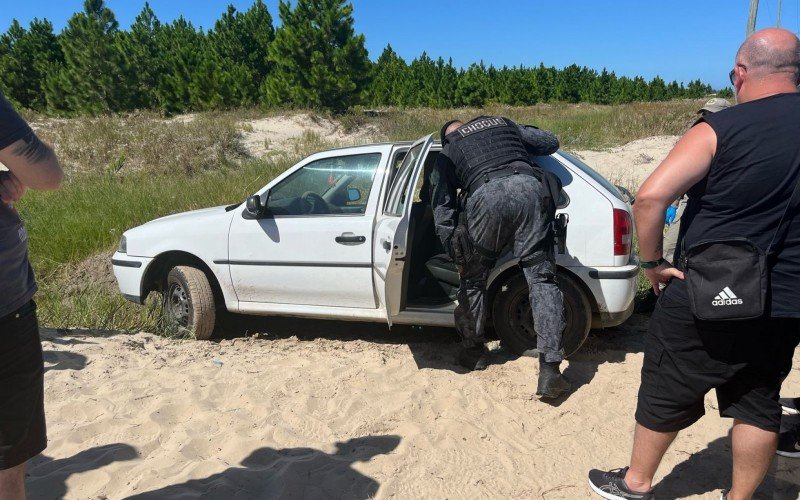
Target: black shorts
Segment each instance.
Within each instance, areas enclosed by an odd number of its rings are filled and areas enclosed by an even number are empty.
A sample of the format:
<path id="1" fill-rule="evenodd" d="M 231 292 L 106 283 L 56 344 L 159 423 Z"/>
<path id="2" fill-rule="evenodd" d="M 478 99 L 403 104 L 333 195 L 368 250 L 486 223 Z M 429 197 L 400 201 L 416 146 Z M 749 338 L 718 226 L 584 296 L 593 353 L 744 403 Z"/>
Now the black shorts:
<path id="1" fill-rule="evenodd" d="M 35 303 L 31 302 L 17 311 L 0 319 L 0 470 L 9 469 L 25 462 L 43 451 L 47 445 L 45 425 L 43 376 L 44 372 L 43 357 L 37 321 Z"/>
<path id="2" fill-rule="evenodd" d="M 686 286 L 683 281 L 675 280 L 663 293 L 652 316 L 646 341 L 636 415 L 636 421 L 648 429 L 661 432 L 670 432 L 685 429 L 704 415 L 704 394 L 716 388 L 720 416 L 737 419 L 765 430 L 778 432 L 780 428 L 781 410 L 778 400 L 781 383 L 791 369 L 793 353 L 800 339 L 800 318 L 768 318 L 744 321 L 704 321 L 696 319 L 690 311 Z"/>

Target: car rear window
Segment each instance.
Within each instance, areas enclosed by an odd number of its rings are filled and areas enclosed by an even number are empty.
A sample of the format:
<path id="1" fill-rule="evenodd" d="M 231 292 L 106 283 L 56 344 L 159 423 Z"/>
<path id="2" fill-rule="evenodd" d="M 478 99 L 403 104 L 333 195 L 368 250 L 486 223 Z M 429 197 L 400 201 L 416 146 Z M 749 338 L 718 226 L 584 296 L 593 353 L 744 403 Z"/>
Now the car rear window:
<path id="1" fill-rule="evenodd" d="M 575 156 L 560 149 L 558 153 L 580 169 L 618 199 L 623 202 L 625 202 L 625 198 L 620 193 L 616 187 L 604 177 Z"/>

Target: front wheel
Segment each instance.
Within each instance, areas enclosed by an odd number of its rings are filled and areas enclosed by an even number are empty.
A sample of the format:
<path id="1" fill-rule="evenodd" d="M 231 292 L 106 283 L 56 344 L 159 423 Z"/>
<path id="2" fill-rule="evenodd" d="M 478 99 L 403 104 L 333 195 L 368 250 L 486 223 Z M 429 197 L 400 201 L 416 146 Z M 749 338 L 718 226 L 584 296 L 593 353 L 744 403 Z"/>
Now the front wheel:
<path id="1" fill-rule="evenodd" d="M 185 266 L 176 266 L 169 270 L 162 292 L 164 303 L 164 316 L 169 324 L 175 326 L 180 333 L 188 333 L 198 340 L 206 340 L 212 337 L 215 325 L 216 315 L 213 291 L 204 272 L 196 268 Z"/>
<path id="2" fill-rule="evenodd" d="M 498 336 L 506 347 L 516 354 L 520 355 L 535 348 L 537 344 L 537 336 L 534 326 L 528 288 L 524 275 L 520 273 L 510 278 L 495 295 L 493 303 L 493 324 Z M 587 338 L 591 324 L 591 307 L 588 299 L 579 286 L 569 277 L 562 275 L 557 278 L 564 298 L 566 326 L 563 336 L 563 346 L 565 357 L 569 357 L 577 351 Z"/>

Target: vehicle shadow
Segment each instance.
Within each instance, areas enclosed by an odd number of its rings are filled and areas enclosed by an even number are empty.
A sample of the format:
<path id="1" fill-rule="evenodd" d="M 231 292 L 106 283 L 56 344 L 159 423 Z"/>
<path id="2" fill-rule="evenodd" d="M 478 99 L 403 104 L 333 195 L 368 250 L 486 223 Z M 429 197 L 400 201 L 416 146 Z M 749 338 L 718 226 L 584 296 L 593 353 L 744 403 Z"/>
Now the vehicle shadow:
<path id="1" fill-rule="evenodd" d="M 600 330 L 592 330 L 583 346 L 567 360 L 569 365 L 562 372 L 572 385 L 572 391 L 564 397 L 546 402 L 551 405 L 557 407 L 566 401 L 580 388 L 591 383 L 599 369 L 600 365 L 608 363 L 621 363 L 625 361 L 628 354 L 643 352 L 644 346 L 644 339 L 650 319 L 650 314 L 634 314 L 626 322 L 619 326 Z"/>
<path id="2" fill-rule="evenodd" d="M 45 455 L 39 455 L 31 459 L 26 465 L 26 490 L 29 498 L 64 498 L 68 492 L 67 480 L 73 475 L 95 470 L 115 462 L 133 460 L 139 457 L 135 448 L 127 444 L 121 443 L 116 443 L 97 447 L 82 451 L 71 457 L 63 459 L 54 459 Z"/>
<path id="3" fill-rule="evenodd" d="M 394 435 L 360 437 L 336 443 L 336 451 L 331 454 L 311 448 L 297 448 L 275 449 L 266 447 L 257 449 L 241 462 L 241 467 L 231 467 L 226 470 L 203 479 L 192 480 L 129 497 L 129 500 L 193 498 L 217 499 L 244 498 L 373 498 L 381 485 L 374 479 L 355 470 L 352 465 L 358 462 L 367 462 L 377 456 L 391 453 L 400 443 L 401 437 Z"/>
<path id="4" fill-rule="evenodd" d="M 319 338 L 342 341 L 365 341 L 380 344 L 407 345 L 419 369 L 427 368 L 453 371 L 459 373 L 468 372 L 456 364 L 456 357 L 460 347 L 460 339 L 455 329 L 450 328 L 395 325 L 389 328 L 385 324 L 375 323 L 281 317 L 263 317 L 227 314 L 215 333 L 215 339 L 231 339 L 258 334 L 266 339 L 285 339 L 295 337 L 301 341 L 313 341 Z M 500 353 L 496 357 L 498 362 L 505 362 L 504 354 Z"/>
<path id="5" fill-rule="evenodd" d="M 458 365 L 456 360 L 460 349 L 460 338 L 454 328 L 429 327 L 394 325 L 390 330 L 385 324 L 281 317 L 266 317 L 226 314 L 215 334 L 215 339 L 231 339 L 258 334 L 266 339 L 284 339 L 295 337 L 301 341 L 312 341 L 319 338 L 343 341 L 354 341 L 359 340 L 381 344 L 408 345 L 418 368 L 446 370 L 462 374 L 469 372 Z M 649 315 L 634 315 L 625 324 L 604 330 L 592 331 L 583 347 L 569 359 L 569 363 L 564 372 L 576 389 L 591 382 L 601 364 L 612 362 L 623 362 L 627 354 L 642 351 Z M 520 357 L 501 348 L 490 351 L 490 364 L 500 365 Z"/>
<path id="6" fill-rule="evenodd" d="M 682 498 L 710 493 L 730 488 L 732 464 L 730 435 L 711 441 L 706 449 L 694 454 L 675 448 L 672 450 L 688 455 L 687 459 L 673 468 L 656 486 L 655 492 L 658 497 L 669 498 Z M 763 482 L 755 493 L 754 498 L 781 500 L 796 500 L 800 494 L 800 463 L 795 459 L 776 456 Z"/>

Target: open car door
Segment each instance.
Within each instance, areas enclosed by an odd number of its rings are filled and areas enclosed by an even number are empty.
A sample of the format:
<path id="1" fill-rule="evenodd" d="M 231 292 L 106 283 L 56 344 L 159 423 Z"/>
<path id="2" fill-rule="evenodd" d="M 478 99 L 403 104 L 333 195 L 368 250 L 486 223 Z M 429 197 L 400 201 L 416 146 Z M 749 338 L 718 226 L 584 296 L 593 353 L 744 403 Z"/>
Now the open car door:
<path id="1" fill-rule="evenodd" d="M 376 292 L 381 306 L 385 308 L 388 325 L 392 326 L 392 317 L 399 314 L 403 290 L 403 277 L 407 256 L 408 233 L 415 183 L 433 142 L 433 133 L 413 143 L 396 174 L 389 190 L 383 207 L 379 207 L 374 234 L 373 251 L 373 271 Z"/>

